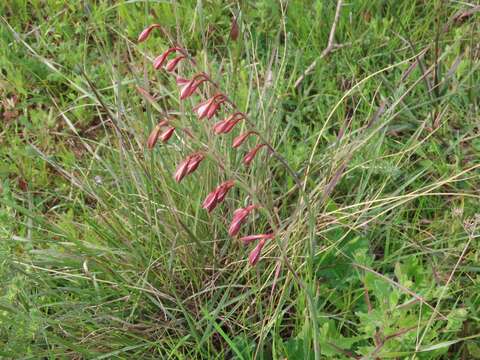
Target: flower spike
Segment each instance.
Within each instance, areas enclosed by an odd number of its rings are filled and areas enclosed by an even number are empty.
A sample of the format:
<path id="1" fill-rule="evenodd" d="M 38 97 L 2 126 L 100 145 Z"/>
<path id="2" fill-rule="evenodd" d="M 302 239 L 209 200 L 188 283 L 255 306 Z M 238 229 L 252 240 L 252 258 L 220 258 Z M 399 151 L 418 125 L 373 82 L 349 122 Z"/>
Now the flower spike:
<path id="1" fill-rule="evenodd" d="M 161 25 L 157 24 L 152 24 L 147 27 L 140 33 L 137 41 L 140 43 L 148 39 L 149 36 L 153 29 L 157 28 L 161 28 Z"/>

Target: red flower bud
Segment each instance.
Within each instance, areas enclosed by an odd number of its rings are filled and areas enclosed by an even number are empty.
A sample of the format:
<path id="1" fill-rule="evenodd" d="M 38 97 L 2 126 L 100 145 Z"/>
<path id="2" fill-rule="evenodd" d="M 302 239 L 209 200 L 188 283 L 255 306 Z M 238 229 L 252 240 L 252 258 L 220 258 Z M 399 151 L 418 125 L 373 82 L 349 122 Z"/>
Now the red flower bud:
<path id="1" fill-rule="evenodd" d="M 152 24 L 145 28 L 140 34 L 137 41 L 140 43 L 144 41 L 149 37 L 152 30 L 156 28 L 161 28 L 161 25 L 157 24 Z"/>
<path id="2" fill-rule="evenodd" d="M 201 207 L 205 209 L 210 213 L 215 207 L 225 199 L 226 195 L 230 189 L 234 186 L 234 180 L 228 180 L 217 187 L 210 193 L 206 197 Z"/>
<path id="3" fill-rule="evenodd" d="M 215 134 L 219 134 L 223 133 L 225 128 L 228 124 L 228 121 L 224 119 L 214 124 L 213 129 L 213 130 Z"/>
<path id="4" fill-rule="evenodd" d="M 177 47 L 173 47 L 168 49 L 156 58 L 154 59 L 153 64 L 154 68 L 157 70 L 162 67 L 170 54 L 174 52 L 178 52 L 182 53 L 183 56 L 186 57 L 186 53 L 184 49 Z"/>
<path id="5" fill-rule="evenodd" d="M 245 166 L 249 166 L 250 164 L 253 160 L 258 152 L 263 146 L 267 146 L 267 144 L 263 143 L 265 144 L 260 144 L 255 147 L 248 152 L 244 157 L 243 160 L 243 164 L 244 162 Z"/>
<path id="6" fill-rule="evenodd" d="M 164 143 L 166 143 L 172 136 L 175 130 L 175 127 L 171 127 L 171 125 L 168 129 L 163 132 L 160 136 L 161 141 Z"/>
<path id="7" fill-rule="evenodd" d="M 187 173 L 188 167 L 189 157 L 182 162 L 180 164 L 177 168 L 175 173 L 174 176 L 175 180 L 178 182 L 180 182 Z"/>
<path id="8" fill-rule="evenodd" d="M 190 80 L 182 84 L 182 88 L 180 92 L 180 99 L 183 100 L 187 98 L 193 94 L 196 90 L 200 84 L 208 80 L 209 79 L 207 75 L 203 73 L 200 73 L 195 76 Z M 178 85 L 178 80 L 177 83 Z"/>
<path id="9" fill-rule="evenodd" d="M 147 148 L 152 150 L 158 140 L 159 134 L 160 136 L 161 127 L 158 125 L 156 125 L 150 134 L 147 141 Z"/>
<path id="10" fill-rule="evenodd" d="M 261 252 L 266 241 L 265 239 L 262 239 L 250 253 L 248 259 L 249 259 L 249 263 L 254 267 L 260 258 Z"/>
<path id="11" fill-rule="evenodd" d="M 187 175 L 195 171 L 198 167 L 201 162 L 204 158 L 204 155 L 201 153 L 195 153 L 190 155 L 184 160 L 180 163 L 175 172 L 174 177 L 177 182 L 179 182 Z"/>
<path id="12" fill-rule="evenodd" d="M 254 205 L 249 205 L 249 206 L 235 210 L 231 224 L 228 231 L 229 235 L 233 237 L 234 236 L 239 232 L 241 226 L 245 221 L 247 217 L 252 210 L 256 208 L 256 206 Z"/>
<path id="13" fill-rule="evenodd" d="M 153 148 L 157 142 L 160 135 L 161 129 L 164 126 L 168 123 L 167 120 L 163 120 L 157 124 L 152 131 L 149 136 L 147 142 L 147 148 L 149 149 L 153 149 Z"/>
<path id="14" fill-rule="evenodd" d="M 195 83 L 195 80 L 193 79 L 182 85 L 182 87 L 180 91 L 180 99 L 183 100 L 187 98 L 193 94 L 193 87 Z"/>
<path id="15" fill-rule="evenodd" d="M 188 165 L 187 174 L 187 175 L 195 171 L 198 167 L 201 162 L 204 159 L 204 155 L 200 153 L 198 153 L 193 155 Z"/>
<path id="16" fill-rule="evenodd" d="M 236 148 L 240 146 L 249 136 L 253 134 L 257 134 L 257 132 L 253 131 L 248 131 L 234 138 L 232 145 L 233 148 Z"/>
<path id="17" fill-rule="evenodd" d="M 205 117 L 209 119 L 214 116 L 220 107 L 221 104 L 227 101 L 227 99 L 225 95 L 219 93 L 215 95 L 209 99 L 201 103 L 194 107 L 194 112 L 195 110 L 200 120 Z"/>
<path id="18" fill-rule="evenodd" d="M 199 119 L 201 119 L 207 116 L 208 111 L 210 107 L 214 102 L 214 98 L 212 98 L 208 100 L 200 105 L 196 110 Z"/>
<path id="19" fill-rule="evenodd" d="M 245 118 L 245 114 L 244 114 L 240 112 L 236 112 L 225 119 L 215 124 L 213 128 L 214 132 L 217 134 L 225 133 L 225 134 L 230 132 L 239 121 Z"/>
<path id="20" fill-rule="evenodd" d="M 207 111 L 206 116 L 209 119 L 211 119 L 216 113 L 220 107 L 220 104 L 224 102 L 226 100 L 219 100 L 219 102 L 215 102 L 211 105 Z"/>
<path id="21" fill-rule="evenodd" d="M 216 190 L 215 190 L 210 193 L 207 196 L 204 201 L 202 205 L 202 208 L 206 209 L 209 213 L 216 207 L 217 203 L 217 194 Z"/>
<path id="22" fill-rule="evenodd" d="M 168 72 L 170 72 L 174 71 L 177 66 L 181 60 L 185 59 L 186 57 L 183 55 L 179 55 L 181 56 L 178 56 L 168 62 L 165 68 Z"/>
<path id="23" fill-rule="evenodd" d="M 217 202 L 222 202 L 225 198 L 228 192 L 234 185 L 235 184 L 233 180 L 230 180 L 223 183 L 218 190 L 217 197 Z"/>

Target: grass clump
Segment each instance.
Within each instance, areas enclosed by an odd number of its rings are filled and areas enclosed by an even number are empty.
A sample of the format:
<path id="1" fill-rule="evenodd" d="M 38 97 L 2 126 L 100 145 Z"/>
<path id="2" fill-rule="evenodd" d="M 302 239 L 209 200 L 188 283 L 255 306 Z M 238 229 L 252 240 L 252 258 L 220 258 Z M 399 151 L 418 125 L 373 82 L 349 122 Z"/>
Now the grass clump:
<path id="1" fill-rule="evenodd" d="M 333 38 L 331 32 L 337 8 L 333 2 L 311 1 L 237 3 L 182 1 L 81 4 L 15 0 L 0 4 L 1 135 L 0 260 L 0 356 L 7 358 L 231 358 L 346 359 L 350 358 L 467 359 L 480 357 L 478 310 L 479 158 L 479 91 L 478 6 L 465 3 L 400 1 L 395 3 L 360 1 L 341 4 Z M 192 110 L 199 97 L 179 101 L 179 88 L 170 74 L 153 69 L 151 61 L 173 44 L 185 47 L 201 71 L 205 71 L 255 127 L 240 121 L 229 135 L 213 136 L 211 126 L 226 116 L 200 121 Z M 261 202 L 242 224 L 240 236 L 275 232 L 275 239 L 266 242 L 256 266 L 248 264 L 249 248 L 227 234 L 235 210 Z M 234 137 L 253 129 L 268 141 L 275 153 L 260 150 L 248 168 L 241 165 L 245 153 L 261 141 L 254 134 L 240 148 L 231 148 Z M 177 184 L 173 175 L 178 164 L 199 147 L 208 153 L 197 170 Z M 169 141 L 147 149 L 147 137 L 164 117 L 175 117 L 175 131 Z M 211 214 L 201 208 L 208 193 L 233 176 L 237 184 Z M 136 44 L 139 32 L 153 22 L 162 24 L 145 43 Z M 203 84 L 197 95 L 212 95 L 213 84 Z M 231 37 L 232 18 L 238 23 L 238 37 Z M 320 57 L 330 43 L 333 50 Z M 191 141 L 183 127 L 196 136 Z M 189 71 L 183 61 L 178 70 Z"/>

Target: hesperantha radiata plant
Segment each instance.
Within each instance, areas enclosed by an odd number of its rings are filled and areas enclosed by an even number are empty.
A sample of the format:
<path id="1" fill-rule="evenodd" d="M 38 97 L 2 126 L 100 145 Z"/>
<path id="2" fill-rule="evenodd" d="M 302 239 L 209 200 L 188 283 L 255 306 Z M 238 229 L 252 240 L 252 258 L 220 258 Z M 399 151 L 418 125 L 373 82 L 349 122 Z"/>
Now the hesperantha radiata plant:
<path id="1" fill-rule="evenodd" d="M 238 110 L 237 106 L 220 88 L 210 75 L 202 71 L 197 71 L 197 64 L 184 47 L 172 46 L 155 58 L 152 64 L 155 70 L 163 70 L 175 77 L 175 81 L 179 88 L 179 100 L 183 101 L 195 96 L 201 97 L 199 89 L 205 84 L 210 84 L 215 91 L 205 99 L 201 99 L 191 110 L 200 121 L 221 118 L 208 126 L 209 136 L 218 136 L 230 133 L 240 122 L 244 121 L 247 130 L 235 137 L 232 142 L 232 148 L 237 149 L 249 138 L 257 139 L 257 144 L 246 152 L 242 159 L 243 166 L 249 167 L 263 147 L 270 153 L 274 153 L 277 158 L 282 158 L 249 120 L 247 114 Z M 228 228 L 228 235 L 237 239 L 246 246 L 255 245 L 250 252 L 248 259 L 252 266 L 257 264 L 261 257 L 262 250 L 266 242 L 276 237 L 275 223 L 270 224 L 270 230 L 260 234 L 242 234 L 242 226 L 247 222 L 250 213 L 257 209 L 266 207 L 253 203 L 244 207 L 236 209 L 231 216 L 231 222 Z M 181 161 L 173 173 L 173 177 L 177 183 L 181 183 L 185 177 L 195 172 L 208 157 L 217 163 L 219 171 L 224 170 L 221 159 L 217 156 L 208 156 L 208 148 L 192 152 Z M 146 142 L 147 149 L 153 149 L 160 139 L 163 144 L 170 140 L 176 129 L 177 119 L 164 118 L 153 129 Z M 236 179 L 232 178 L 222 182 L 211 191 L 205 198 L 201 207 L 210 214 L 215 208 L 223 202 L 231 189 L 236 186 Z M 146 41 L 150 38 L 154 29 L 161 28 L 160 24 L 153 24 L 143 29 L 138 38 L 139 43 Z M 180 72 L 180 63 L 185 63 L 186 73 L 193 72 L 189 77 Z M 192 138 L 196 136 L 188 129 L 183 129 L 183 134 Z M 138 89 L 143 96 L 149 97 L 148 91 L 142 89 Z"/>

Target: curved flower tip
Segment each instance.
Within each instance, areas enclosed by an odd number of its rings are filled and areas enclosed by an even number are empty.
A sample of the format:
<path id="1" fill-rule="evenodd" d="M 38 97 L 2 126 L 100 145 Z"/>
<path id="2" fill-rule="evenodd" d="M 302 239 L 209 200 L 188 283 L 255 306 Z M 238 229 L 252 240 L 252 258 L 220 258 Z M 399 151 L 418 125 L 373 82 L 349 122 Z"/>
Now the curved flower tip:
<path id="1" fill-rule="evenodd" d="M 268 145 L 264 143 L 258 145 L 252 149 L 245 155 L 243 159 L 243 164 L 244 162 L 245 166 L 249 166 L 255 157 L 258 152 L 263 146 L 267 146 Z"/>
<path id="2" fill-rule="evenodd" d="M 256 205 L 249 205 L 249 206 L 235 210 L 231 224 L 228 231 L 229 235 L 233 237 L 233 236 L 237 235 L 241 227 L 241 226 L 245 221 L 250 212 L 254 210 L 256 207 Z"/>
<path id="3" fill-rule="evenodd" d="M 250 253 L 248 259 L 251 266 L 255 266 L 258 261 L 259 261 L 261 253 L 262 250 L 264 245 L 265 245 L 266 239 L 262 239 Z"/>
<path id="4" fill-rule="evenodd" d="M 195 171 L 198 167 L 201 162 L 204 158 L 204 155 L 201 153 L 195 153 L 190 155 L 184 160 L 180 163 L 175 172 L 174 177 L 177 182 L 179 182 L 187 175 Z"/>
<path id="5" fill-rule="evenodd" d="M 220 203 L 224 200 L 228 192 L 235 184 L 233 180 L 228 180 L 223 183 L 217 187 L 210 193 L 206 197 L 202 205 L 202 208 L 206 209 L 209 213 Z"/>
<path id="6" fill-rule="evenodd" d="M 137 41 L 140 43 L 148 39 L 153 29 L 157 28 L 161 28 L 161 25 L 157 24 L 151 24 L 142 31 L 139 35 Z"/>
<path id="7" fill-rule="evenodd" d="M 239 135 L 240 136 L 235 137 L 232 143 L 232 147 L 235 148 L 236 148 L 242 145 L 245 140 L 251 135 L 253 134 L 257 134 L 257 132 L 255 131 L 248 131 L 244 133 Z"/>
<path id="8" fill-rule="evenodd" d="M 180 61 L 181 61 L 186 58 L 184 55 L 179 55 L 181 56 L 178 56 L 168 62 L 165 68 L 168 72 L 171 72 L 175 70 Z"/>

